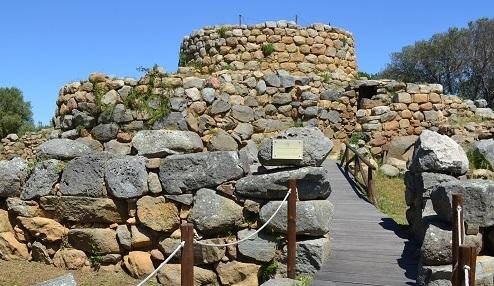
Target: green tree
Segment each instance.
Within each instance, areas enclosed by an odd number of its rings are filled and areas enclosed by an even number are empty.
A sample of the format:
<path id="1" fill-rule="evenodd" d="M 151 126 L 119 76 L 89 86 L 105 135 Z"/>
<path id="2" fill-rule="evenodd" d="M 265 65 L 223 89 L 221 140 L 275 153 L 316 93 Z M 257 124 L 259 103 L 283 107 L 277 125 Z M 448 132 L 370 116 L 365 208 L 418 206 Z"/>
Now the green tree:
<path id="1" fill-rule="evenodd" d="M 0 139 L 11 133 L 22 133 L 34 129 L 30 102 L 25 102 L 23 98 L 22 91 L 17 88 L 14 87 L 10 88 L 0 88 Z"/>
<path id="2" fill-rule="evenodd" d="M 469 23 L 467 28 L 451 28 L 446 32 L 433 35 L 430 39 L 417 42 L 413 45 L 403 47 L 401 51 L 391 55 L 391 61 L 378 76 L 382 78 L 389 78 L 409 82 L 433 82 L 442 84 L 446 93 L 458 94 L 463 97 L 472 99 L 485 98 L 491 105 L 494 100 L 494 40 L 494 19 L 483 18 Z"/>

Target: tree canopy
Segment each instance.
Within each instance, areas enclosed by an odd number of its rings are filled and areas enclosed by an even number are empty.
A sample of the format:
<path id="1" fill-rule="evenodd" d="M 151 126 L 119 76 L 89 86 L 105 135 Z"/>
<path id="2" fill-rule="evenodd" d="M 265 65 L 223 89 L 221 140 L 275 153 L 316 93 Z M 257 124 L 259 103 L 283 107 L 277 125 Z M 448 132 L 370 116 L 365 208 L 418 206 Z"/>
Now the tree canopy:
<path id="1" fill-rule="evenodd" d="M 457 94 L 465 98 L 474 99 L 485 98 L 491 106 L 494 100 L 494 19 L 483 18 L 470 22 L 466 28 L 450 28 L 447 32 L 434 34 L 429 40 L 418 41 L 413 45 L 403 47 L 401 51 L 391 54 L 391 61 L 379 75 L 380 78 L 387 78 L 410 82 L 424 82 L 439 83 L 443 85 L 445 93 Z"/>
<path id="2" fill-rule="evenodd" d="M 22 93 L 23 92 L 17 88 L 14 87 L 10 88 L 0 88 L 0 139 L 11 133 L 19 133 L 33 128 L 33 122 L 30 102 L 25 102 Z"/>

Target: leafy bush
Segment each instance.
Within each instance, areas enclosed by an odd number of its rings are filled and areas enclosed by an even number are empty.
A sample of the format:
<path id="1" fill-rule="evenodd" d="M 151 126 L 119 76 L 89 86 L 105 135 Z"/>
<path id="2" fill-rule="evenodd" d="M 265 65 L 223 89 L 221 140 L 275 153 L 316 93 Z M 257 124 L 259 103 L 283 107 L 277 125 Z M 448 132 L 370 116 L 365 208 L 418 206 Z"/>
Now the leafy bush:
<path id="1" fill-rule="evenodd" d="M 467 155 L 469 162 L 470 168 L 471 170 L 480 169 L 485 169 L 493 171 L 493 167 L 490 164 L 481 153 L 473 149 L 471 149 L 467 151 Z"/>
<path id="2" fill-rule="evenodd" d="M 34 126 L 33 122 L 30 102 L 25 102 L 21 90 L 12 86 L 11 88 L 0 88 L 0 139 L 11 133 L 23 133 L 34 130 Z"/>
<path id="3" fill-rule="evenodd" d="M 228 31 L 228 28 L 224 26 L 223 26 L 218 29 L 218 33 L 221 38 L 225 38 L 226 31 Z"/>

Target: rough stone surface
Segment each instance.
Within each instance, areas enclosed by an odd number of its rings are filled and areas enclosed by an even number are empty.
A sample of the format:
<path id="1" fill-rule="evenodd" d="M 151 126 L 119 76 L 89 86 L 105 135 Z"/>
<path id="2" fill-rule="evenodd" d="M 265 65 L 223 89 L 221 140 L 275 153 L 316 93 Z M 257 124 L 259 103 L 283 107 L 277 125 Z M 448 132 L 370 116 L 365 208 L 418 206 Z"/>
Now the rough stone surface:
<path id="1" fill-rule="evenodd" d="M 61 240 L 66 235 L 68 230 L 62 225 L 54 220 L 48 218 L 40 217 L 26 218 L 28 217 L 18 217 L 20 224 L 32 235 L 44 241 L 49 242 L 56 242 Z"/>
<path id="2" fill-rule="evenodd" d="M 219 262 L 225 255 L 226 251 L 226 247 L 215 247 L 199 245 L 194 245 L 194 261 L 199 265 L 206 264 L 210 264 Z M 225 239 L 217 238 L 212 239 L 205 239 L 200 241 L 202 242 L 212 244 L 221 244 L 225 243 Z"/>
<path id="3" fill-rule="evenodd" d="M 36 165 L 32 173 L 21 192 L 20 197 L 24 200 L 28 200 L 42 196 L 50 194 L 54 185 L 58 182 L 60 172 L 62 171 L 63 163 L 55 159 L 50 159 L 40 163 Z"/>
<path id="4" fill-rule="evenodd" d="M 72 270 L 76 270 L 81 268 L 85 266 L 88 262 L 87 256 L 82 250 L 64 248 L 59 250 L 55 254 L 53 258 L 53 262 L 56 267 L 68 269 Z"/>
<path id="5" fill-rule="evenodd" d="M 387 158 L 394 158 L 407 161 L 407 160 L 411 159 L 414 149 L 415 142 L 416 142 L 419 136 L 411 135 L 409 136 L 403 136 L 395 137 L 390 141 L 389 145 L 389 149 L 387 154 Z"/>
<path id="6" fill-rule="evenodd" d="M 237 204 L 233 201 L 216 194 L 215 191 L 208 189 L 200 189 L 196 194 L 194 200 L 194 205 L 190 219 L 201 233 L 210 234 L 218 233 L 224 231 L 227 227 L 239 226 L 243 220 L 242 207 Z"/>
<path id="7" fill-rule="evenodd" d="M 272 158 L 272 149 L 273 139 L 267 139 L 263 141 L 259 150 L 258 157 L 261 164 L 269 166 L 284 165 L 307 166 L 320 166 L 333 147 L 333 143 L 317 128 L 313 127 L 308 127 L 304 128 L 298 127 L 294 127 L 286 130 L 276 137 L 276 139 L 284 139 L 303 140 L 303 158 L 300 160 L 276 160 Z"/>
<path id="8" fill-rule="evenodd" d="M 157 273 L 158 281 L 163 285 L 181 285 L 181 264 L 166 264 L 163 268 L 159 270 L 158 275 Z M 217 285 L 217 280 L 216 275 L 213 271 L 194 266 L 194 286 L 200 286 Z"/>
<path id="9" fill-rule="evenodd" d="M 399 169 L 393 166 L 388 164 L 384 164 L 379 168 L 381 172 L 385 175 L 389 177 L 395 177 L 399 175 Z"/>
<path id="10" fill-rule="evenodd" d="M 257 285 L 258 273 L 260 269 L 260 265 L 253 264 L 249 263 L 244 263 L 236 261 L 232 261 L 224 263 L 220 262 L 216 267 L 216 272 L 218 273 L 219 279 L 222 285 Z"/>
<path id="11" fill-rule="evenodd" d="M 32 260 L 35 261 L 50 265 L 52 264 L 52 261 L 46 248 L 43 244 L 37 241 L 32 244 L 31 248 L 31 252 Z"/>
<path id="12" fill-rule="evenodd" d="M 106 142 L 116 138 L 119 128 L 117 124 L 113 123 L 110 123 L 106 124 L 101 124 L 96 126 L 92 129 L 92 133 L 95 139 L 99 141 Z"/>
<path id="13" fill-rule="evenodd" d="M 127 206 L 121 202 L 106 198 L 97 198 L 70 196 L 45 196 L 40 199 L 40 206 L 45 210 L 61 220 L 72 222 L 77 222 L 90 223 L 95 222 L 112 224 L 126 221 L 127 217 Z"/>
<path id="14" fill-rule="evenodd" d="M 261 233 L 254 235 L 244 242 L 238 245 L 238 250 L 240 254 L 248 258 L 253 259 L 260 262 L 267 262 L 271 261 L 274 257 L 276 253 L 276 243 L 273 237 L 270 236 L 261 232 Z M 239 240 L 243 239 L 248 236 L 255 232 L 255 230 L 244 229 L 244 230 L 239 231 L 237 235 Z"/>
<path id="15" fill-rule="evenodd" d="M 321 236 L 329 232 L 330 224 L 332 220 L 334 206 L 327 200 L 313 200 L 309 201 L 297 201 L 297 229 L 296 231 L 298 235 Z M 287 204 L 285 201 L 280 210 L 268 225 L 272 230 L 281 233 L 286 233 L 287 229 Z M 262 223 L 266 222 L 274 213 L 280 204 L 280 201 L 270 201 L 261 208 L 260 213 L 260 219 Z"/>
<path id="16" fill-rule="evenodd" d="M 298 195 L 300 200 L 326 199 L 330 195 L 331 191 L 329 174 L 325 168 L 321 167 L 303 167 L 303 168 L 275 171 L 265 174 L 256 174 L 249 175 L 238 180 L 236 185 L 235 192 L 240 196 L 245 197 L 267 199 L 283 199 L 288 189 L 288 180 L 292 178 L 297 179 Z"/>
<path id="17" fill-rule="evenodd" d="M 10 232 L 12 231 L 12 227 L 9 220 L 9 215 L 7 211 L 0 209 L 0 233 L 5 232 Z"/>
<path id="18" fill-rule="evenodd" d="M 60 192 L 64 195 L 84 196 L 95 197 L 102 197 L 106 195 L 104 176 L 104 168 L 108 159 L 110 158 L 110 155 L 105 153 L 92 153 L 94 154 L 85 155 L 78 158 L 74 159 L 67 164 L 62 174 L 60 186 Z"/>
<path id="19" fill-rule="evenodd" d="M 413 156 L 409 166 L 409 170 L 417 172 L 434 172 L 455 175 L 464 175 L 468 170 L 468 159 L 463 149 L 449 137 L 429 130 L 424 130 L 415 144 L 415 148 Z"/>
<path id="20" fill-rule="evenodd" d="M 197 133 L 189 131 L 167 130 L 144 130 L 136 133 L 132 140 L 132 145 L 137 151 L 139 155 L 150 157 L 162 157 L 173 154 L 188 153 L 203 151 L 202 150 L 204 146 L 201 139 Z"/>
<path id="21" fill-rule="evenodd" d="M 451 248 L 452 240 L 452 231 L 447 226 L 438 224 L 430 224 L 426 232 L 421 249 L 421 257 L 424 264 L 434 266 L 450 264 L 452 260 L 452 252 Z M 479 253 L 482 247 L 482 234 L 475 235 L 477 236 L 469 235 L 465 236 L 465 245 L 474 246 L 477 248 L 477 253 Z"/>
<path id="22" fill-rule="evenodd" d="M 431 195 L 432 200 L 435 212 L 439 215 L 440 218 L 449 222 L 451 221 L 452 193 L 459 193 L 464 195 L 464 219 L 467 224 L 479 225 L 481 227 L 488 227 L 494 225 L 494 181 L 488 180 L 462 180 L 458 181 L 441 183 L 438 187 Z"/>
<path id="23" fill-rule="evenodd" d="M 217 151 L 219 152 L 212 152 L 169 156 L 163 163 L 160 168 L 159 176 L 162 183 L 163 190 L 168 194 L 180 194 L 183 192 L 188 192 L 205 187 L 214 187 L 230 180 L 238 179 L 244 175 L 244 168 L 246 168 L 240 160 L 237 152 Z"/>
<path id="24" fill-rule="evenodd" d="M 90 148 L 84 144 L 70 139 L 51 139 L 41 144 L 38 148 L 38 155 L 43 158 L 50 158 L 64 160 L 69 160 L 87 154 L 91 152 Z"/>
<path id="25" fill-rule="evenodd" d="M 157 129 L 179 130 L 185 131 L 188 130 L 187 123 L 184 116 L 181 112 L 170 112 L 169 114 L 153 123 L 152 129 L 159 130 Z"/>
<path id="26" fill-rule="evenodd" d="M 27 175 L 27 163 L 25 160 L 18 158 L 13 159 L 8 161 L 0 161 L 0 197 L 9 197 L 17 195 L 19 192 L 21 187 L 21 183 Z"/>
<path id="27" fill-rule="evenodd" d="M 140 278 L 146 276 L 155 270 L 151 259 L 151 255 L 147 252 L 139 251 L 131 251 L 128 255 L 124 257 L 124 264 L 127 270 L 129 271 L 130 275 L 136 278 Z"/>
<path id="28" fill-rule="evenodd" d="M 299 282 L 300 281 L 288 278 L 273 278 L 260 285 L 263 286 L 296 286 Z"/>
<path id="29" fill-rule="evenodd" d="M 117 239 L 115 231 L 111 229 L 99 228 L 89 228 L 87 229 L 73 229 L 69 230 L 68 235 L 68 240 L 70 244 L 73 248 L 81 250 L 94 255 L 98 255 L 110 253 L 120 253 L 120 248 Z"/>
<path id="30" fill-rule="evenodd" d="M 107 163 L 105 169 L 105 179 L 108 191 L 116 198 L 123 198 L 125 199 L 138 197 L 148 192 L 147 177 L 147 173 L 145 165 L 145 158 L 140 156 L 125 156 L 110 159 Z"/>
<path id="31" fill-rule="evenodd" d="M 37 216 L 39 209 L 39 204 L 35 201 L 25 201 L 15 197 L 11 197 L 6 199 L 7 207 L 7 211 L 12 212 L 15 216 L 32 217 Z"/>
<path id="32" fill-rule="evenodd" d="M 297 272 L 300 275 L 315 274 L 329 258 L 331 253 L 331 243 L 328 237 L 317 238 L 317 239 L 297 241 L 297 254 L 296 258 Z"/>
<path id="33" fill-rule="evenodd" d="M 208 145 L 208 151 L 237 151 L 238 149 L 238 145 L 234 138 L 229 134 L 225 131 L 221 129 L 219 129 L 211 138 Z"/>
<path id="34" fill-rule="evenodd" d="M 62 276 L 40 283 L 36 284 L 36 286 L 77 286 L 77 284 L 73 274 L 69 273 Z"/>
<path id="35" fill-rule="evenodd" d="M 137 216 L 140 222 L 146 226 L 156 231 L 161 232 L 170 232 L 177 228 L 180 222 L 178 214 L 178 210 L 174 203 L 168 201 L 162 196 L 158 197 L 144 196 L 137 201 Z"/>
<path id="36" fill-rule="evenodd" d="M 9 232 L 2 232 L 0 235 L 0 259 L 7 260 L 7 261 L 12 260 L 25 260 L 29 259 L 29 255 L 27 246 L 17 241 L 13 233 Z"/>

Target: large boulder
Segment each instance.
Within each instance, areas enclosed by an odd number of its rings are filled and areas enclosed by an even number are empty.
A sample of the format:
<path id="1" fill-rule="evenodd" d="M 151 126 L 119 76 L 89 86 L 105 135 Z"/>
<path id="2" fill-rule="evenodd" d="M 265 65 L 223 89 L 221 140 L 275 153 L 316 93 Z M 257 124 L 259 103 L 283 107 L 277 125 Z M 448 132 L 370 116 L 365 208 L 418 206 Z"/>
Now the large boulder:
<path id="1" fill-rule="evenodd" d="M 490 119 L 494 119 L 494 111 L 490 108 L 477 108 L 475 111 L 475 115 L 480 117 Z"/>
<path id="2" fill-rule="evenodd" d="M 451 247 L 452 241 L 452 232 L 449 226 L 442 224 L 430 224 L 425 234 L 421 249 L 421 256 L 422 260 L 425 265 L 437 266 L 442 265 L 451 264 L 452 260 L 452 251 Z M 475 246 L 477 250 L 477 254 L 479 253 L 482 247 L 482 236 L 480 233 L 476 235 L 469 235 L 465 236 L 465 245 L 471 246 Z"/>
<path id="3" fill-rule="evenodd" d="M 28 171 L 28 166 L 27 162 L 23 159 L 17 157 L 7 161 L 0 161 L 0 197 L 8 197 L 15 196 L 19 193 L 22 183 L 25 179 L 27 175 Z"/>
<path id="4" fill-rule="evenodd" d="M 52 219 L 43 217 L 34 217 L 30 218 L 26 217 L 18 217 L 18 219 L 23 228 L 27 230 L 33 236 L 38 238 L 43 241 L 50 242 L 54 242 L 61 241 L 63 237 L 67 234 L 68 229 L 56 221 Z"/>
<path id="5" fill-rule="evenodd" d="M 63 167 L 63 163 L 55 159 L 49 159 L 40 163 L 36 165 L 32 173 L 21 192 L 20 197 L 24 200 L 29 200 L 38 197 L 50 194 L 54 185 L 58 182 L 59 176 L 61 172 Z"/>
<path id="6" fill-rule="evenodd" d="M 124 257 L 124 264 L 126 268 L 130 273 L 131 276 L 138 278 L 146 276 L 155 270 L 153 263 L 151 259 L 151 255 L 147 252 L 139 251 L 131 251 L 128 255 Z"/>
<path id="7" fill-rule="evenodd" d="M 201 139 L 197 133 L 189 131 L 169 130 L 143 130 L 136 133 L 132 140 L 132 145 L 137 151 L 139 155 L 150 157 L 164 157 L 168 155 L 186 153 L 201 152 L 204 146 Z"/>
<path id="8" fill-rule="evenodd" d="M 39 209 L 39 204 L 35 201 L 26 201 L 16 197 L 6 198 L 7 210 L 12 213 L 16 216 L 31 217 L 37 216 Z"/>
<path id="9" fill-rule="evenodd" d="M 387 156 L 387 158 L 393 158 L 406 161 L 411 158 L 414 150 L 414 146 L 419 136 L 414 135 L 405 136 L 395 137 L 390 141 Z"/>
<path id="10" fill-rule="evenodd" d="M 68 273 L 59 277 L 54 278 L 38 284 L 35 285 L 37 286 L 77 286 L 76 280 L 75 279 L 72 273 Z"/>
<path id="11" fill-rule="evenodd" d="M 239 240 L 241 240 L 251 235 L 252 235 L 249 239 L 238 245 L 238 250 L 241 255 L 250 259 L 253 259 L 260 262 L 269 262 L 275 257 L 277 244 L 273 237 L 269 235 L 262 232 L 254 235 L 255 230 L 244 229 L 244 230 L 239 231 L 237 235 Z"/>
<path id="12" fill-rule="evenodd" d="M 76 249 L 82 250 L 93 255 L 98 255 L 110 253 L 120 253 L 120 248 L 117 239 L 115 231 L 111 229 L 99 228 L 88 228 L 86 229 L 73 229 L 69 230 L 68 235 L 68 241 L 71 246 Z"/>
<path id="13" fill-rule="evenodd" d="M 43 209 L 58 219 L 63 221 L 85 223 L 105 223 L 110 224 L 114 223 L 125 222 L 127 218 L 127 204 L 123 202 L 115 201 L 111 199 L 105 198 L 77 197 L 79 196 L 45 196 L 40 198 L 40 204 Z"/>
<path id="14" fill-rule="evenodd" d="M 40 145 L 37 150 L 37 155 L 43 158 L 50 158 L 62 160 L 68 160 L 85 155 L 91 152 L 92 150 L 91 148 L 81 142 L 69 139 L 60 139 L 52 139 L 45 142 Z"/>
<path id="15" fill-rule="evenodd" d="M 296 246 L 297 250 L 296 259 L 296 266 L 297 274 L 301 275 L 314 274 L 321 269 L 322 265 L 326 263 L 330 257 L 331 251 L 331 242 L 329 237 L 323 237 L 314 239 L 297 241 Z"/>
<path id="16" fill-rule="evenodd" d="M 0 235 L 0 259 L 7 260 L 29 260 L 29 254 L 28 249 L 26 245 L 16 240 L 15 235 L 11 232 L 2 232 Z"/>
<path id="17" fill-rule="evenodd" d="M 293 127 L 286 130 L 274 138 L 264 140 L 262 143 L 258 154 L 259 162 L 264 165 L 269 166 L 287 165 L 304 166 L 320 166 L 330 152 L 333 147 L 333 143 L 316 127 Z M 303 144 L 303 158 L 300 160 L 280 160 L 272 158 L 273 139 L 283 139 L 302 140 Z"/>
<path id="18" fill-rule="evenodd" d="M 104 170 L 106 163 L 110 157 L 110 155 L 106 153 L 92 153 L 94 154 L 85 155 L 71 160 L 66 166 L 61 176 L 60 191 L 63 195 L 96 197 L 101 197 L 106 196 L 106 191 L 104 179 Z"/>
<path id="19" fill-rule="evenodd" d="M 179 194 L 196 190 L 207 187 L 215 187 L 227 181 L 238 179 L 243 176 L 247 167 L 240 159 L 237 152 L 227 151 L 219 151 L 217 152 L 211 152 L 190 154 L 178 155 L 173 155 L 166 158 L 160 167 L 159 175 L 163 189 L 168 194 Z"/>
<path id="20" fill-rule="evenodd" d="M 170 232 L 174 230 L 179 226 L 180 220 L 178 214 L 178 210 L 176 206 L 173 202 L 169 202 L 162 196 L 158 197 L 144 196 L 137 201 L 137 216 L 140 222 L 146 226 L 156 231 L 161 232 Z"/>
<path id="21" fill-rule="evenodd" d="M 463 194 L 464 198 L 464 219 L 466 223 L 483 227 L 494 226 L 494 181 L 488 180 L 461 180 L 459 181 L 442 183 L 438 187 L 431 195 L 431 199 L 436 213 L 438 214 L 440 218 L 449 222 L 451 221 L 452 198 L 452 194 L 457 193 Z"/>
<path id="22" fill-rule="evenodd" d="M 331 189 L 329 179 L 329 174 L 326 168 L 320 167 L 302 167 L 304 168 L 292 169 L 278 170 L 265 174 L 255 174 L 249 175 L 238 180 L 236 186 L 235 191 L 239 196 L 251 198 L 270 199 L 270 200 L 283 199 L 288 189 L 288 180 L 293 178 L 297 180 L 297 184 L 298 196 L 300 200 L 306 200 L 325 199 L 331 194 Z"/>
<path id="23" fill-rule="evenodd" d="M 243 208 L 231 200 L 217 194 L 213 190 L 207 189 L 200 189 L 196 194 L 194 200 L 194 204 L 190 218 L 194 224 L 196 229 L 205 234 L 211 234 L 220 233 L 231 227 L 239 226 L 243 221 L 243 214 L 242 212 Z"/>
<path id="24" fill-rule="evenodd" d="M 88 264 L 88 260 L 86 255 L 83 251 L 75 249 L 65 248 L 60 248 L 55 254 L 53 258 L 53 263 L 56 267 L 68 269 L 73 270 L 80 269 Z"/>
<path id="25" fill-rule="evenodd" d="M 334 208 L 331 202 L 327 200 L 313 200 L 309 201 L 298 201 L 296 205 L 297 216 L 296 227 L 296 232 L 298 235 L 321 236 L 329 232 L 330 224 L 332 220 Z M 281 233 L 287 233 L 287 203 L 285 200 L 280 210 L 269 223 L 268 225 L 273 231 Z M 271 217 L 279 206 L 282 201 L 270 201 L 261 208 L 260 213 L 260 219 L 263 224 Z"/>
<path id="26" fill-rule="evenodd" d="M 181 264 L 167 264 L 162 268 L 160 269 L 157 275 L 158 281 L 163 285 L 181 285 Z M 193 268 L 194 274 L 194 286 L 201 286 L 218 285 L 216 274 L 212 271 L 194 266 Z"/>
<path id="27" fill-rule="evenodd" d="M 221 285 L 246 285 L 253 286 L 258 285 L 258 279 L 259 271 L 261 266 L 259 265 L 249 263 L 245 263 L 237 261 L 231 261 L 226 263 L 220 262 L 216 267 L 216 271 L 218 275 Z"/>
<path id="28" fill-rule="evenodd" d="M 431 172 L 448 174 L 457 176 L 465 174 L 468 170 L 469 163 L 466 154 L 459 144 L 449 137 L 429 130 L 424 130 L 415 144 L 415 148 L 414 153 L 409 165 L 409 170 L 416 172 Z"/>
<path id="29" fill-rule="evenodd" d="M 481 155 L 489 164 L 491 168 L 494 168 L 494 139 L 487 139 L 489 140 L 484 140 L 476 141 L 473 145 L 473 151 L 477 153 L 477 155 Z"/>
<path id="30" fill-rule="evenodd" d="M 405 197 L 407 205 L 412 205 L 416 198 L 425 199 L 430 199 L 431 193 L 438 188 L 439 185 L 444 182 L 457 181 L 455 177 L 444 174 L 423 172 L 424 173 L 415 173 L 409 171 L 405 173 L 405 182 L 406 188 Z"/>
<path id="31" fill-rule="evenodd" d="M 105 179 L 108 191 L 116 198 L 126 199 L 139 197 L 148 192 L 147 175 L 145 164 L 145 158 L 140 156 L 124 156 L 110 159 L 105 166 Z"/>

